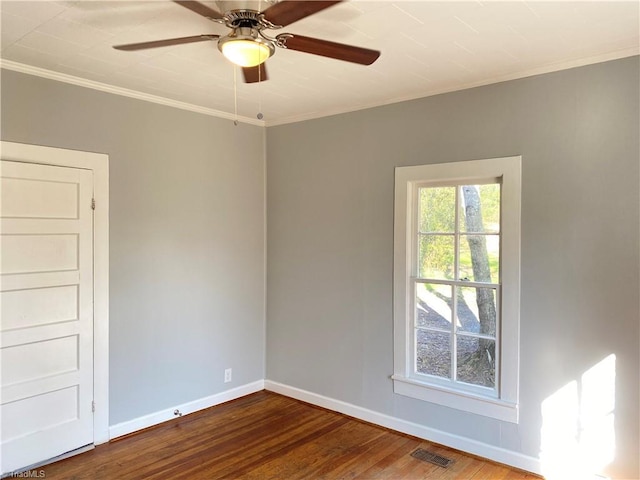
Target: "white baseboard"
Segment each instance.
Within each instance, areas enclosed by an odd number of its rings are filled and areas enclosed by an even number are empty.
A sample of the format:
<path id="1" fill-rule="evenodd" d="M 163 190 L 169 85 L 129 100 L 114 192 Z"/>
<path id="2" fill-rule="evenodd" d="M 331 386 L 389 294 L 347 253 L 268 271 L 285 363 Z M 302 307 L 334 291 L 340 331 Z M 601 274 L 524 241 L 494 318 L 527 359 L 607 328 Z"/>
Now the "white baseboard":
<path id="1" fill-rule="evenodd" d="M 538 474 L 542 475 L 542 466 L 539 459 L 474 440 L 449 433 L 371 410 L 338 400 L 269 380 L 265 380 L 264 385 L 265 389 L 277 393 L 356 418 L 365 421 L 449 447 L 507 465 Z"/>
<path id="2" fill-rule="evenodd" d="M 260 391 L 264 389 L 264 380 L 259 380 L 220 393 L 172 407 L 140 417 L 108 427 L 110 440 L 136 431 L 156 425 L 176 418 L 173 412 L 177 409 L 184 415 L 186 415 L 204 409 Z"/>

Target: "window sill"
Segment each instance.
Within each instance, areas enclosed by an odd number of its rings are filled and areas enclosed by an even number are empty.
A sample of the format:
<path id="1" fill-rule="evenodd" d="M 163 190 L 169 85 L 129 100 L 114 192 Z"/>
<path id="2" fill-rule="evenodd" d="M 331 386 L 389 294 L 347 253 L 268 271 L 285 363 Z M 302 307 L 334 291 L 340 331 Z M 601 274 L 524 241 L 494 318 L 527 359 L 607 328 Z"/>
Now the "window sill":
<path id="1" fill-rule="evenodd" d="M 413 379 L 393 374 L 394 393 L 468 412 L 493 418 L 512 423 L 518 423 L 518 405 L 504 400 L 482 396 L 438 386 L 429 385 Z"/>

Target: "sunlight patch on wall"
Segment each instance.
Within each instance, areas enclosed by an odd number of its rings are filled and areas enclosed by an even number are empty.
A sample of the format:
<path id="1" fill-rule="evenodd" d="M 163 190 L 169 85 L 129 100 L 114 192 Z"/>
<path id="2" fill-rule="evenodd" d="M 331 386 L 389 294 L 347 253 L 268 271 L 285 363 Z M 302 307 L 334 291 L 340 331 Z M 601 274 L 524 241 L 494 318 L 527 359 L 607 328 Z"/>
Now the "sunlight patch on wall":
<path id="1" fill-rule="evenodd" d="M 578 379 L 568 383 L 542 402 L 541 459 L 544 477 L 548 479 L 585 478 L 601 478 L 602 470 L 615 458 L 615 430 L 614 426 L 615 394 L 615 366 L 616 358 L 613 353 L 588 370 Z"/>

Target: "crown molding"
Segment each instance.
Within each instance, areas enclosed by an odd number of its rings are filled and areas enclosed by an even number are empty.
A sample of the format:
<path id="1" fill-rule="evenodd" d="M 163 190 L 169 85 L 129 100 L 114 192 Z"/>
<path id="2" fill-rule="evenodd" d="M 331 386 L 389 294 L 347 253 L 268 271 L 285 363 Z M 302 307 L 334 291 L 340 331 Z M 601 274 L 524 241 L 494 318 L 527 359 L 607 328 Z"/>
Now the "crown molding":
<path id="1" fill-rule="evenodd" d="M 508 74 L 491 77 L 481 81 L 451 86 L 443 88 L 421 92 L 413 95 L 393 97 L 380 101 L 352 106 L 348 108 L 314 111 L 267 121 L 254 119 L 249 117 L 238 116 L 225 112 L 179 101 L 69 75 L 0 58 L 0 67 L 10 70 L 72 84 L 105 92 L 151 102 L 216 117 L 264 127 L 268 127 L 294 123 L 363 110 L 463 90 L 539 75 L 635 56 L 640 54 L 640 47 L 634 47 L 577 59 L 571 59 Z"/>
<path id="2" fill-rule="evenodd" d="M 216 117 L 264 127 L 266 122 L 247 117 L 234 115 L 229 113 L 213 109 L 171 99 L 111 85 L 66 74 L 5 59 L 0 59 L 0 68 L 71 84 L 104 92 L 136 99 L 194 112 Z"/>
<path id="3" fill-rule="evenodd" d="M 368 109 L 453 92 L 514 80 L 590 65 L 640 55 L 640 46 L 582 58 L 567 60 L 508 74 L 491 77 L 477 82 L 471 82 L 433 90 L 425 91 L 413 95 L 394 97 L 389 98 L 383 101 L 369 103 L 342 109 L 338 109 L 310 112 L 265 122 L 267 127 L 289 124 Z"/>

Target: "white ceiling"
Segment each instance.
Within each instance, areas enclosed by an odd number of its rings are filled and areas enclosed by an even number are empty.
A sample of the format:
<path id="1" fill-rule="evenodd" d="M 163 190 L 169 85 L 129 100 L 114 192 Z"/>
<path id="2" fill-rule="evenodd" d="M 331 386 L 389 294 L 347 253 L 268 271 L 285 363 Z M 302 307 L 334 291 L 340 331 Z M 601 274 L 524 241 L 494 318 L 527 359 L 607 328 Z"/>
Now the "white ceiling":
<path id="1" fill-rule="evenodd" d="M 243 84 L 241 72 L 237 74 L 237 107 L 239 120 L 262 124 L 255 117 L 261 111 L 268 126 L 338 113 L 617 58 L 639 54 L 639 2 L 474 1 L 367 1 L 351 0 L 289 25 L 284 31 L 380 50 L 382 56 L 369 67 L 281 49 L 267 62 L 269 81 L 259 84 Z M 145 98 L 232 118 L 234 114 L 234 68 L 222 57 L 214 41 L 132 52 L 114 51 L 113 45 L 209 33 L 224 34 L 229 30 L 169 1 L 4 1 L 0 1 L 2 66 Z M 269 5 L 263 0 L 262 9 Z"/>

